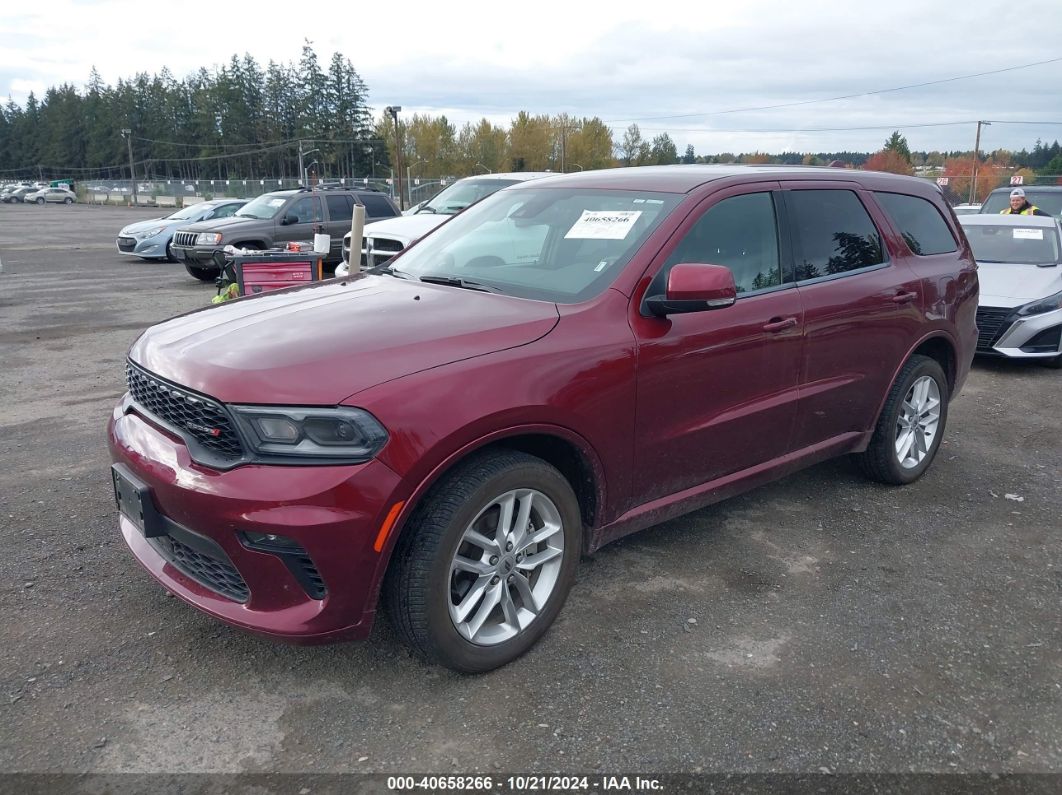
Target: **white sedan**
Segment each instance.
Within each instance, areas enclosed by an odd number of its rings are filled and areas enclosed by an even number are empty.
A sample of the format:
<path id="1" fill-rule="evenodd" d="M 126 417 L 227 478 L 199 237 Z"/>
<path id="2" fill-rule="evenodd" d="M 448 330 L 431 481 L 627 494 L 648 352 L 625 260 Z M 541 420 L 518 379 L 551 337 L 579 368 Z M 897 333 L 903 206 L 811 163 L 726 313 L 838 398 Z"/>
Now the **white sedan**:
<path id="1" fill-rule="evenodd" d="M 1014 358 L 1035 359 L 1048 366 L 1062 369 L 1062 230 L 1058 219 L 1052 217 L 980 214 L 959 216 L 959 220 L 970 243 L 979 267 L 980 296 L 977 314 L 978 338 L 977 353 Z"/>

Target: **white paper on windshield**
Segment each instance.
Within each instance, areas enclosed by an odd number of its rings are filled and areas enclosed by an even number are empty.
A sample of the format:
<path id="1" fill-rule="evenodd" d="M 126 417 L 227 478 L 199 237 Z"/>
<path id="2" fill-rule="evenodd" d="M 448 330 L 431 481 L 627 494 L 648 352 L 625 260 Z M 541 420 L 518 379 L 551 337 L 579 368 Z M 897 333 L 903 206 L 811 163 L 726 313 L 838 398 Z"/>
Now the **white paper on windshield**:
<path id="1" fill-rule="evenodd" d="M 606 211 L 584 210 L 581 216 L 565 235 L 565 239 L 611 239 L 620 240 L 625 239 L 642 213 L 642 211 Z"/>
<path id="2" fill-rule="evenodd" d="M 1043 240 L 1043 229 L 1023 228 L 1015 228 L 1013 231 L 1013 239 L 1039 240 Z"/>
<path id="3" fill-rule="evenodd" d="M 279 207 L 283 205 L 286 199 L 282 198 L 275 198 L 269 200 L 268 205 L 271 207 Z"/>

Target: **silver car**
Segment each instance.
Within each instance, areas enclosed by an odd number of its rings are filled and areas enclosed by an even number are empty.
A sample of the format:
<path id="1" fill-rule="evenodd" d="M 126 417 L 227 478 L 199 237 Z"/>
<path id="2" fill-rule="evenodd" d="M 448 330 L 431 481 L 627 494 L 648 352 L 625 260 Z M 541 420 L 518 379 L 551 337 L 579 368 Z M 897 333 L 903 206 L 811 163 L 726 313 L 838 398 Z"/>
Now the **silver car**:
<path id="1" fill-rule="evenodd" d="M 1054 368 L 1062 368 L 1062 230 L 1058 219 L 1052 217 L 980 214 L 959 216 L 959 220 L 969 241 L 978 264 L 980 296 L 977 314 L 978 338 L 977 353 L 1015 358 L 1034 359 Z"/>
<path id="2" fill-rule="evenodd" d="M 119 233 L 116 239 L 116 247 L 120 253 L 145 259 L 165 259 L 175 261 L 171 246 L 174 233 L 177 229 L 192 223 L 229 217 L 248 202 L 243 199 L 224 199 L 196 203 L 177 211 L 166 217 L 135 222 L 124 227 Z"/>
<path id="3" fill-rule="evenodd" d="M 57 203 L 72 204 L 77 201 L 76 194 L 68 189 L 59 187 L 45 187 L 24 196 L 23 201 L 27 203 L 36 203 L 40 205 L 47 203 Z"/>

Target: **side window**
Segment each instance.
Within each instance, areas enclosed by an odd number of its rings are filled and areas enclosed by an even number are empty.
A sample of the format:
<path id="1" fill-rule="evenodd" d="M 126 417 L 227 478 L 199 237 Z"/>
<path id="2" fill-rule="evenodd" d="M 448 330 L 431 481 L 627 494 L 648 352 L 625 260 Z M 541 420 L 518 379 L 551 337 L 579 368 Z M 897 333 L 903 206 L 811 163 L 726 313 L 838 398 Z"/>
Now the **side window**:
<path id="1" fill-rule="evenodd" d="M 793 225 L 799 239 L 796 273 L 798 281 L 843 273 L 883 263 L 885 259 L 883 243 L 881 237 L 857 195 L 853 191 L 826 189 L 822 190 L 793 190 L 785 194 Z"/>
<path id="2" fill-rule="evenodd" d="M 937 208 L 929 201 L 919 197 L 895 193 L 875 192 L 875 197 L 889 215 L 914 254 L 924 256 L 957 251 L 957 245 L 946 223 Z"/>
<path id="3" fill-rule="evenodd" d="M 372 194 L 359 194 L 359 198 L 366 208 L 366 216 L 375 218 L 384 217 L 392 217 L 396 215 L 396 212 L 390 203 L 383 196 Z"/>
<path id="4" fill-rule="evenodd" d="M 679 243 L 665 264 L 664 274 L 676 263 L 692 262 L 727 266 L 733 273 L 738 293 L 751 292 L 782 284 L 782 280 L 774 205 L 770 192 L 761 192 L 726 198 L 709 209 Z"/>
<path id="5" fill-rule="evenodd" d="M 241 206 L 237 204 L 227 204 L 216 208 L 210 215 L 211 218 L 222 218 L 231 217 Z"/>
<path id="6" fill-rule="evenodd" d="M 327 205 L 330 221 L 351 220 L 353 213 L 353 199 L 348 195 L 328 195 L 325 197 Z"/>
<path id="7" fill-rule="evenodd" d="M 322 221 L 320 202 L 317 197 L 305 197 L 296 201 L 288 210 L 286 214 L 298 218 L 298 223 L 310 223 Z"/>

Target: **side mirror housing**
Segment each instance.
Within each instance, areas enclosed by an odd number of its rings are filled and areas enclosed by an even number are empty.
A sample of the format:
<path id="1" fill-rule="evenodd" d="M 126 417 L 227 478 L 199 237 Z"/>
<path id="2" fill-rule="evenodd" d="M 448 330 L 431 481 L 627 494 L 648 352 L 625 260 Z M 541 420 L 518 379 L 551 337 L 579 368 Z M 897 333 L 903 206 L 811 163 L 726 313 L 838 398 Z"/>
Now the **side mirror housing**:
<path id="1" fill-rule="evenodd" d="M 281 221 L 281 225 L 291 225 L 295 224 L 299 222 L 299 218 L 297 216 L 290 214 L 286 214 Z"/>
<path id="2" fill-rule="evenodd" d="M 647 310 L 654 316 L 665 317 L 671 314 L 698 312 L 729 307 L 735 303 L 737 293 L 732 271 L 724 266 L 694 263 L 678 263 L 669 271 L 665 296 L 648 296 L 644 302 Z"/>

